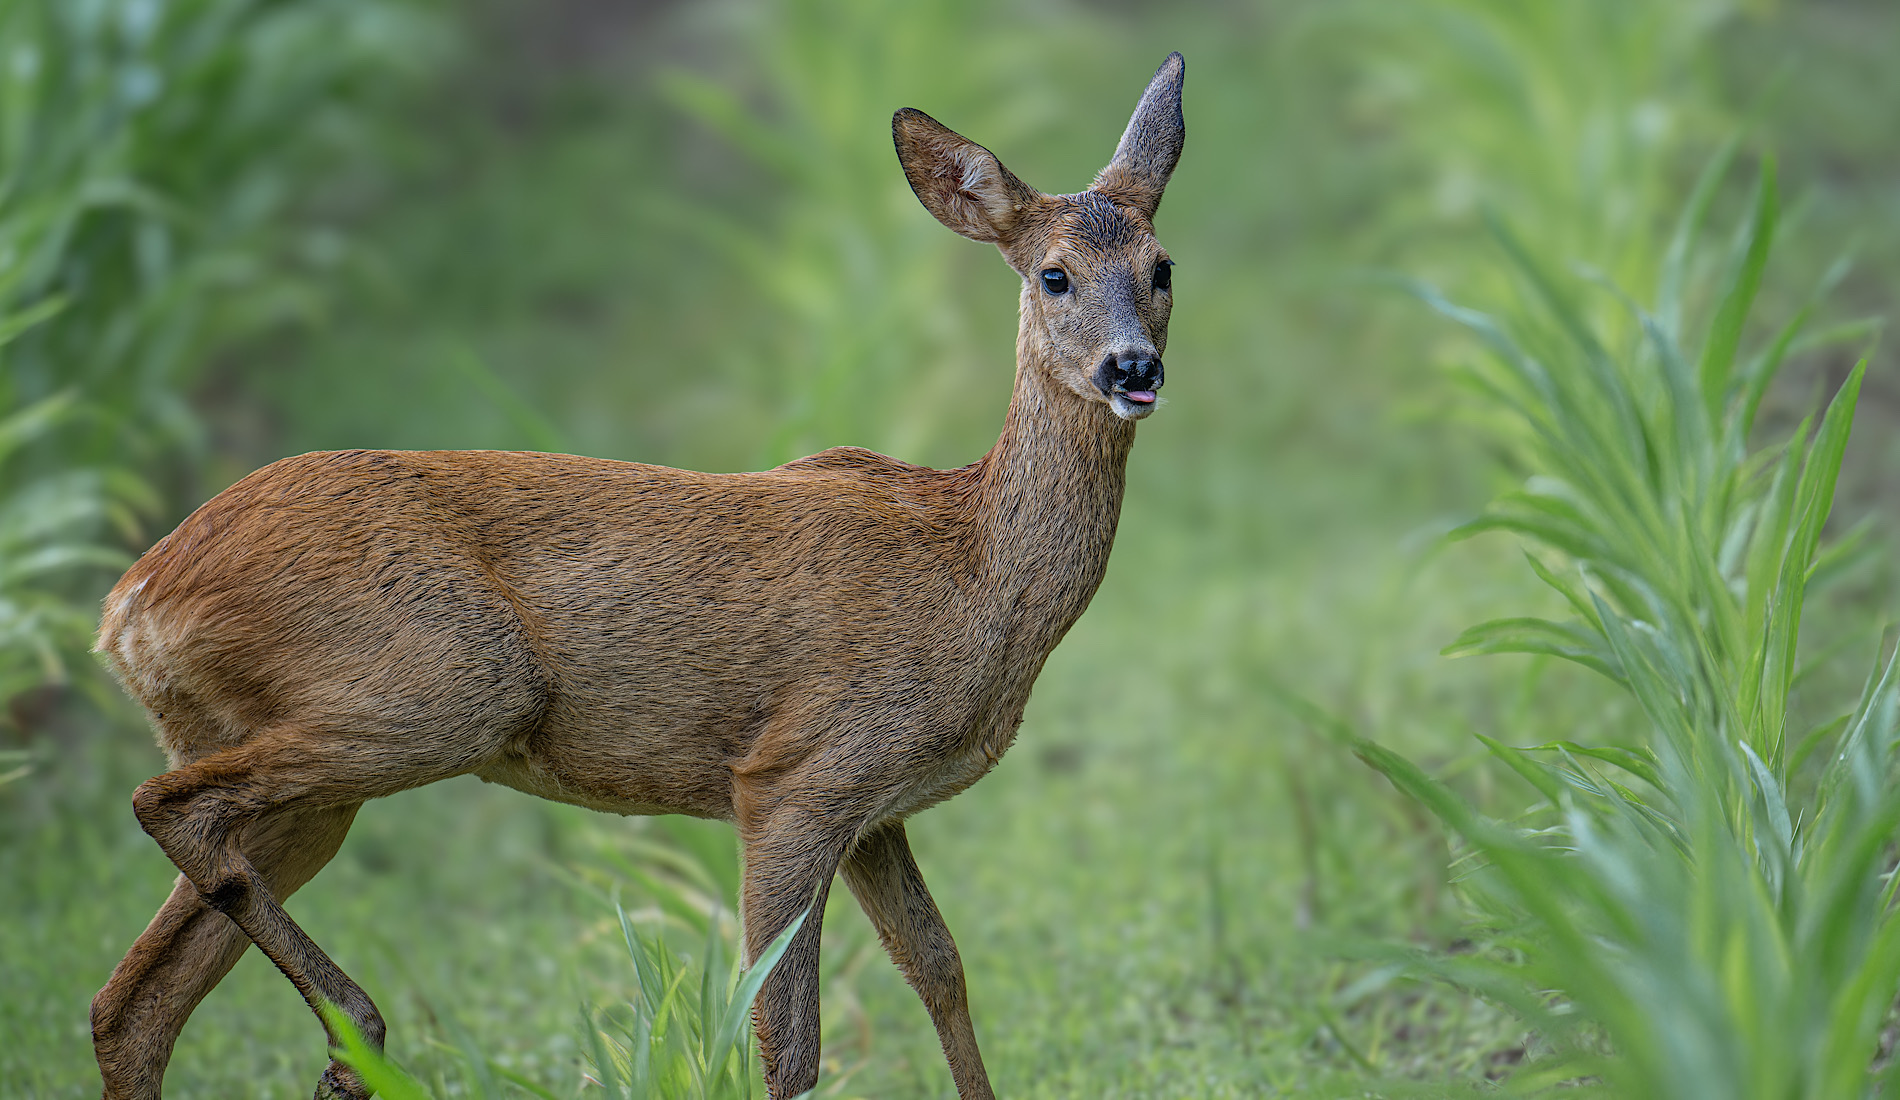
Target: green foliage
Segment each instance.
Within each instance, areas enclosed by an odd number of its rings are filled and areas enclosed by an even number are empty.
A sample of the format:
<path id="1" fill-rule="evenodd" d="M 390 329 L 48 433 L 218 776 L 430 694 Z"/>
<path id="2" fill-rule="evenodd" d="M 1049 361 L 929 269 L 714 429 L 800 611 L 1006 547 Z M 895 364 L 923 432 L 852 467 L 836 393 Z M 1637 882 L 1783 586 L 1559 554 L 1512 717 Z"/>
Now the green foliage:
<path id="1" fill-rule="evenodd" d="M 86 648 L 95 622 L 91 603 L 74 603 L 63 580 L 99 570 L 123 568 L 131 559 L 120 548 L 100 543 L 98 533 L 110 523 L 123 533 L 134 526 L 135 510 L 151 502 L 143 483 L 121 471 L 88 469 L 83 466 L 0 483 L 9 490 L 0 499 L 0 704 L 37 685 L 67 683 L 70 655 Z M 0 479 L 5 479 L 20 449 L 56 429 L 73 411 L 70 395 L 55 395 L 0 419 Z"/>
<path id="2" fill-rule="evenodd" d="M 1561 1049 L 1530 1081 L 1598 1074 L 1624 1096 L 1862 1098 L 1877 1087 L 1876 1042 L 1900 982 L 1900 921 L 1893 912 L 1888 849 L 1900 824 L 1900 790 L 1894 785 L 1900 694 L 1895 655 L 1874 672 L 1854 709 L 1790 740 L 1802 609 L 1815 579 L 1845 547 L 1822 544 L 1865 365 L 1853 369 L 1817 425 L 1805 420 L 1781 446 L 1750 450 L 1753 414 L 1805 316 L 1799 316 L 1749 359 L 1738 354 L 1778 221 L 1773 163 L 1764 164 L 1751 213 L 1731 244 L 1707 323 L 1688 347 L 1677 296 L 1726 154 L 1706 174 L 1671 244 L 1654 315 L 1608 292 L 1626 324 L 1592 320 L 1587 285 L 1557 277 L 1500 226 L 1497 231 L 1531 303 L 1504 322 L 1424 293 L 1434 307 L 1474 331 L 1491 354 L 1467 379 L 1513 429 L 1508 439 L 1529 480 L 1458 533 L 1510 530 L 1554 556 L 1529 559 L 1538 576 L 1565 599 L 1575 619 L 1497 619 L 1465 631 L 1447 653 L 1530 653 L 1577 662 L 1616 681 L 1637 703 L 1646 728 L 1626 731 L 1628 746 L 1553 742 L 1525 750 L 1483 737 L 1492 754 L 1533 786 L 1543 800 L 1513 824 L 1493 820 L 1394 751 L 1354 739 L 1355 752 L 1444 821 L 1466 847 L 1462 879 L 1492 949 L 1480 957 L 1429 960 L 1427 969 L 1506 1001 Z"/>
<path id="3" fill-rule="evenodd" d="M 694 963 L 668 950 L 661 939 L 641 937 L 622 910 L 618 914 L 640 994 L 616 1028 L 590 1016 L 587 1030 L 588 1048 L 598 1081 L 613 1100 L 639 1100 L 646 1097 L 750 1098 L 759 1092 L 750 1057 L 752 1043 L 749 1019 L 752 1000 L 806 918 L 803 913 L 768 946 L 754 967 L 742 971 L 734 961 L 729 977 L 723 977 L 729 922 L 716 912 L 709 922 L 703 955 Z"/>
<path id="4" fill-rule="evenodd" d="M 736 927 L 725 913 L 715 908 L 707 922 L 704 953 L 694 960 L 670 949 L 662 938 L 643 936 L 616 901 L 614 907 L 636 982 L 637 996 L 620 1020 L 592 1009 L 583 1010 L 582 1042 L 594 1069 L 586 1085 L 601 1088 L 608 1100 L 746 1100 L 763 1094 L 751 1058 L 750 1011 L 756 995 L 809 914 L 802 913 L 768 945 L 751 968 L 725 964 Z M 326 1003 L 321 1014 L 339 1043 L 337 1058 L 356 1069 L 371 1088 L 390 1100 L 426 1100 L 432 1093 L 382 1051 L 368 1045 L 346 1015 Z M 533 1095 L 551 1100 L 556 1094 L 484 1054 L 466 1035 L 459 1035 L 465 1095 L 491 1100 L 502 1095 L 496 1080 L 504 1080 Z"/>
<path id="5" fill-rule="evenodd" d="M 1450 277 L 1489 276 L 1468 269 L 1469 236 L 1441 237 L 1444 227 L 1474 227 L 1486 209 L 1501 211 L 1546 254 L 1590 256 L 1624 286 L 1652 277 L 1661 241 L 1655 219 L 1675 205 L 1683 159 L 1732 124 L 1738 110 L 1711 94 L 1700 69 L 1713 36 L 1739 13 L 1734 0 L 1680 0 L 1674 3 L 1514 3 L 1509 0 L 1438 0 L 1421 4 L 1343 3 L 1314 8 L 1304 34 L 1322 40 L 1350 34 L 1362 77 L 1348 115 L 1375 135 L 1413 151 L 1412 184 L 1380 214 L 1440 238 L 1417 256 Z M 1364 139 L 1348 134 L 1349 149 Z"/>
<path id="6" fill-rule="evenodd" d="M 297 251 L 312 241 L 291 232 L 286 213 L 315 154 L 335 148 L 353 90 L 369 74 L 402 66 L 430 36 L 420 11 L 402 0 L 272 3 L 261 0 L 185 0 L 181 2 L 0 0 L 0 704 L 39 682 L 64 682 L 90 631 L 100 579 L 130 560 L 120 548 L 146 539 L 141 519 L 161 510 L 160 488 L 203 443 L 184 391 L 217 342 L 302 305 L 312 291 L 294 273 Z"/>

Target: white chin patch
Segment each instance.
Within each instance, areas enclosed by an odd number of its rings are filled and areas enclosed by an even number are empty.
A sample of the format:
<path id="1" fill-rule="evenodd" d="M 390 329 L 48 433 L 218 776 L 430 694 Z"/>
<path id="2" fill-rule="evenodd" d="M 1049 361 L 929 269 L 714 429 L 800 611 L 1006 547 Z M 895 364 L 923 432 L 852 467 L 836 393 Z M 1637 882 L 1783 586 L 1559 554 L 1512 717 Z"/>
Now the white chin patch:
<path id="1" fill-rule="evenodd" d="M 1163 403 L 1158 396 L 1149 402 L 1139 402 L 1131 400 L 1122 393 L 1117 392 L 1110 395 L 1110 404 L 1116 415 L 1127 420 L 1141 420 L 1150 414 Z"/>

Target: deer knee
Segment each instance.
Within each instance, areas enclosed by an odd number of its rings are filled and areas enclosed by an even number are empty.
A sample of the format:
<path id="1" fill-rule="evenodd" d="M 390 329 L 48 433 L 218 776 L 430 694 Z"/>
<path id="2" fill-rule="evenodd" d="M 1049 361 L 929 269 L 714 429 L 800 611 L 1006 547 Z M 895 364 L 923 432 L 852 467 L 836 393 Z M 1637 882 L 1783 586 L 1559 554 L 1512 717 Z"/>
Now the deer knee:
<path id="1" fill-rule="evenodd" d="M 90 1003 L 89 1018 L 92 1039 L 96 1048 L 112 1046 L 127 1009 L 127 996 L 115 981 L 109 983 L 98 991 Z"/>
<path id="2" fill-rule="evenodd" d="M 133 793 L 133 813 L 140 824 L 211 906 L 225 913 L 226 907 L 215 902 L 213 895 L 235 901 L 244 894 L 244 884 L 223 881 L 228 876 L 224 858 L 246 813 L 224 789 L 206 785 L 200 778 L 169 772 L 145 782 Z"/>
<path id="3" fill-rule="evenodd" d="M 158 776 L 143 783 L 135 790 L 132 800 L 133 814 L 143 828 L 170 856 L 175 843 L 201 837 L 222 839 L 222 834 L 228 831 L 228 824 L 213 819 L 231 817 L 230 808 L 215 808 L 211 803 L 214 790 L 196 777 L 175 772 Z M 189 819 L 196 819 L 191 828 L 180 828 Z"/>
<path id="4" fill-rule="evenodd" d="M 143 830 L 157 839 L 182 808 L 182 804 L 189 796 L 187 792 L 179 790 L 180 785 L 171 773 L 145 781 L 137 788 L 132 797 L 132 810 Z"/>

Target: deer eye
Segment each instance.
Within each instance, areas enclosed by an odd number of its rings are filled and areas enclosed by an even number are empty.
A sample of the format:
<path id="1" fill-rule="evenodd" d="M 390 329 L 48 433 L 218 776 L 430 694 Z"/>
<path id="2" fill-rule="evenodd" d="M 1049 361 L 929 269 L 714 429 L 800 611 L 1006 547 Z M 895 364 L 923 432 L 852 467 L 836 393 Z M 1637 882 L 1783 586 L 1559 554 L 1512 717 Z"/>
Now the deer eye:
<path id="1" fill-rule="evenodd" d="M 1046 291 L 1052 295 L 1061 295 L 1070 289 L 1069 277 L 1060 269 L 1051 268 L 1041 272 L 1040 277 Z"/>
<path id="2" fill-rule="evenodd" d="M 1153 287 L 1158 290 L 1166 291 L 1171 289 L 1171 269 L 1173 265 L 1172 261 L 1163 260 L 1156 263 L 1153 273 Z"/>

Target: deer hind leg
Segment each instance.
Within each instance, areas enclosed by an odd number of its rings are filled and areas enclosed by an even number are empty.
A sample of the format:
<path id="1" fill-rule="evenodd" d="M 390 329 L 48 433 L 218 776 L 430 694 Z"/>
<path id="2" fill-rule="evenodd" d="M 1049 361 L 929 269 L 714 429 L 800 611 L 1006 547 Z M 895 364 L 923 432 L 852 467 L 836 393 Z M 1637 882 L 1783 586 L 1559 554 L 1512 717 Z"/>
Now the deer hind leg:
<path id="1" fill-rule="evenodd" d="M 389 737 L 353 738 L 282 730 L 259 735 L 244 743 L 148 781 L 134 794 L 134 811 L 141 824 L 178 867 L 206 905 L 230 919 L 286 976 L 315 1011 L 325 1000 L 337 1006 L 373 1046 L 382 1046 L 385 1024 L 371 1000 L 286 913 L 263 866 L 245 849 L 245 836 L 273 838 L 278 845 L 308 849 L 309 840 L 294 838 L 296 820 L 312 814 L 350 812 L 362 801 L 469 770 L 466 760 L 430 760 L 428 743 Z M 332 1060 L 319 1083 L 316 1096 L 365 1100 L 370 1094 L 350 1068 Z M 330 841 L 330 852 L 341 839 L 340 831 Z"/>
<path id="2" fill-rule="evenodd" d="M 864 837 L 841 866 L 846 882 L 876 929 L 888 953 L 928 1009 L 948 1061 L 959 1097 L 963 1100 L 993 1100 L 994 1096 L 976 1041 L 970 1017 L 963 969 L 955 944 L 911 854 L 903 824 L 894 821 L 876 828 Z"/>
<path id="3" fill-rule="evenodd" d="M 252 941 L 236 924 L 204 903 L 196 886 L 181 874 L 169 898 L 93 1000 L 91 1015 L 94 1043 L 107 1100 L 144 1100 L 160 1096 L 162 1081 L 176 1039 L 196 1005 L 226 975 Z M 274 897 L 281 903 L 316 874 L 336 853 L 357 810 L 355 805 L 276 814 L 247 830 L 241 844 L 245 854 L 266 880 Z"/>

